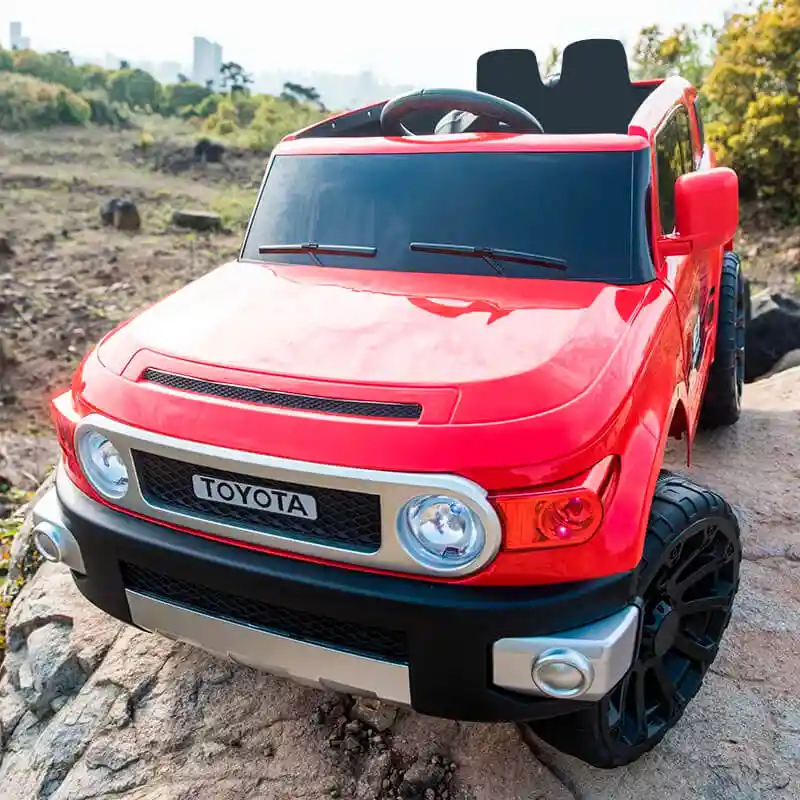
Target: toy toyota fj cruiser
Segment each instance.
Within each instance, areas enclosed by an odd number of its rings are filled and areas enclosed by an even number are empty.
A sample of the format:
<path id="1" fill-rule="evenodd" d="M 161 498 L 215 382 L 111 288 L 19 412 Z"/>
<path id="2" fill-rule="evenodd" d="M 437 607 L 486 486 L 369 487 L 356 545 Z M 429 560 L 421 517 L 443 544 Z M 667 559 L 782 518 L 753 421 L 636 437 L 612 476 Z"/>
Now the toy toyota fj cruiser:
<path id="1" fill-rule="evenodd" d="M 331 118 L 284 138 L 270 158 L 239 257 L 179 290 L 110 333 L 85 357 L 69 390 L 52 401 L 62 456 L 55 487 L 35 507 L 36 543 L 44 557 L 68 564 L 84 597 L 118 619 L 310 685 L 385 699 L 445 719 L 523 722 L 555 746 L 601 768 L 628 763 L 658 743 L 699 689 L 730 618 L 742 554 L 736 517 L 720 495 L 661 469 L 668 437 L 692 441 L 697 427 L 734 424 L 741 411 L 745 293 L 732 241 L 739 221 L 736 173 L 716 165 L 704 139 L 693 87 L 680 77 L 631 83 L 623 45 L 613 40 L 587 40 L 566 47 L 559 77 L 544 83 L 531 50 L 497 50 L 479 57 L 476 90 L 423 90 Z"/>

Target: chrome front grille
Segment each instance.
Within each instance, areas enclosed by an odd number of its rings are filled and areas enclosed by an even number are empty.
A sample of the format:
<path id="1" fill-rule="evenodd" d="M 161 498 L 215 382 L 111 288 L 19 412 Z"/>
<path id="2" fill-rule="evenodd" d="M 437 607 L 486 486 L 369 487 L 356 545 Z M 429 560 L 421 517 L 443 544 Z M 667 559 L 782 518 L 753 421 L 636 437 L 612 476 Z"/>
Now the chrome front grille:
<path id="1" fill-rule="evenodd" d="M 377 495 L 276 481 L 259 481 L 251 476 L 198 466 L 160 455 L 132 449 L 132 454 L 140 487 L 145 500 L 153 505 L 210 519 L 241 527 L 372 554 L 379 549 L 381 541 L 381 518 L 380 499 Z M 220 503 L 197 497 L 193 489 L 192 477 L 197 473 L 236 483 L 263 485 L 267 488 L 313 496 L 317 505 L 317 519 L 312 520 L 266 511 L 262 509 Z"/>

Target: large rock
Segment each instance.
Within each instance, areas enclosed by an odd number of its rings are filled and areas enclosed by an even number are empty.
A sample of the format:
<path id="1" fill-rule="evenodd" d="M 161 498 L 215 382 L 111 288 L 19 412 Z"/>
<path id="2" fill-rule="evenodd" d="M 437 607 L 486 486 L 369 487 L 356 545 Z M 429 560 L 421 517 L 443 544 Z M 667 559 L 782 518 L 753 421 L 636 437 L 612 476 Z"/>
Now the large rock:
<path id="1" fill-rule="evenodd" d="M 669 798 L 673 800 L 796 800 L 800 795 L 800 582 L 800 369 L 791 369 L 745 388 L 743 417 L 734 429 L 716 431 L 696 440 L 691 475 L 725 493 L 742 520 L 745 558 L 739 594 L 726 640 L 702 690 L 680 722 L 656 750 L 629 767 L 611 771 L 595 770 L 530 738 L 535 756 L 527 749 L 514 725 L 464 724 L 430 718 L 375 702 L 357 701 L 311 690 L 120 624 L 95 609 L 80 596 L 65 568 L 46 563 L 14 602 L 8 621 L 9 652 L 0 677 L 0 796 L 5 800 L 77 800 L 118 797 L 136 800 L 325 798 L 393 800 L 398 797 L 464 800 L 544 800 Z M 667 466 L 683 471 L 679 442 L 668 451 Z"/>
<path id="2" fill-rule="evenodd" d="M 111 226 L 119 230 L 129 230 L 127 231 L 139 230 L 141 226 L 141 221 L 137 206 L 134 202 L 128 199 L 116 198 L 112 198 L 103 205 L 100 210 L 101 221 L 104 225 Z"/>
<path id="3" fill-rule="evenodd" d="M 787 353 L 800 348 L 800 303 L 791 297 L 765 292 L 752 296 L 752 316 L 747 326 L 746 337 L 746 359 L 745 380 L 751 382 L 769 373 Z"/>
<path id="4" fill-rule="evenodd" d="M 218 214 L 211 212 L 195 210 L 174 210 L 172 217 L 172 221 L 176 226 L 190 229 L 198 231 L 211 231 L 220 230 L 222 226 L 221 218 Z"/>
<path id="5" fill-rule="evenodd" d="M 194 159 L 202 163 L 221 163 L 225 149 L 221 143 L 212 141 L 206 138 L 201 138 L 196 143 L 194 149 Z"/>

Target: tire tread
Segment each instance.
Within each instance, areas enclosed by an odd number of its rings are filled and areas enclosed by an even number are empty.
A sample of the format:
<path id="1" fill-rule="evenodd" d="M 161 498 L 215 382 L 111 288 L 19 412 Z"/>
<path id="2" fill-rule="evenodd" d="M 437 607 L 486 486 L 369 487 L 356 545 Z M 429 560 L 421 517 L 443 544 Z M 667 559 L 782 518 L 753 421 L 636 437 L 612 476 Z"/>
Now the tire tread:
<path id="1" fill-rule="evenodd" d="M 720 494 L 678 474 L 662 471 L 657 481 L 649 519 L 643 555 L 638 568 L 638 579 L 640 589 L 646 582 L 653 564 L 657 564 L 666 549 L 690 526 L 707 517 L 724 517 L 731 521 L 738 537 L 739 530 L 737 518 L 731 506 Z M 669 729 L 677 723 L 691 698 L 687 697 L 670 725 L 642 745 L 622 751 L 613 747 L 602 724 L 605 707 L 602 700 L 589 708 L 559 717 L 528 723 L 530 730 L 557 749 L 581 759 L 592 766 L 608 769 L 630 763 L 657 745 Z"/>

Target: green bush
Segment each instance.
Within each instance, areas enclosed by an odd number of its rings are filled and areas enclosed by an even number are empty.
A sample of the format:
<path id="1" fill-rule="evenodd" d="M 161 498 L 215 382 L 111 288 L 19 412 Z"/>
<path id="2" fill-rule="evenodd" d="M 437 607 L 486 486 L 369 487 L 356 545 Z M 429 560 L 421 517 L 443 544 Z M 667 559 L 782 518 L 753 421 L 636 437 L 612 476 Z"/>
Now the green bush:
<path id="1" fill-rule="evenodd" d="M 116 127 L 127 127 L 130 123 L 130 108 L 124 104 L 112 102 L 109 98 L 107 92 L 98 89 L 93 91 L 83 91 L 80 96 L 90 105 L 90 121 L 95 124 Z"/>
<path id="2" fill-rule="evenodd" d="M 29 75 L 49 83 L 60 84 L 75 92 L 83 88 L 84 80 L 80 68 L 76 67 L 68 53 L 63 52 L 41 53 L 30 50 L 15 51 L 13 55 L 13 68 L 15 72 L 25 75 Z"/>
<path id="3" fill-rule="evenodd" d="M 231 96 L 220 99 L 215 110 L 205 121 L 202 127 L 205 132 L 221 138 L 227 137 L 244 146 L 270 152 L 285 135 L 319 120 L 326 116 L 318 108 L 307 103 L 294 102 L 268 95 L 249 95 L 239 92 Z"/>
<path id="4" fill-rule="evenodd" d="M 194 113 L 194 109 L 212 94 L 211 90 L 201 84 L 186 81 L 166 85 L 163 92 L 162 113 L 168 115 L 189 116 Z"/>
<path id="5" fill-rule="evenodd" d="M 13 52 L 0 47 L 0 71 L 12 71 L 14 67 L 14 63 Z"/>
<path id="6" fill-rule="evenodd" d="M 163 90 L 161 84 L 150 74 L 140 69 L 124 68 L 111 73 L 108 83 L 108 94 L 111 101 L 117 103 L 126 104 L 132 108 L 147 111 L 154 111 L 161 107 L 163 96 Z"/>
<path id="7" fill-rule="evenodd" d="M 201 118 L 205 119 L 217 112 L 220 103 L 225 97 L 224 95 L 216 94 L 212 94 L 208 96 L 193 109 L 194 115 Z"/>
<path id="8" fill-rule="evenodd" d="M 716 60 L 702 88 L 709 102 L 711 121 L 707 126 L 709 137 L 720 159 L 739 172 L 743 196 L 768 197 L 780 204 L 793 216 L 800 214 L 800 28 L 800 0 L 769 0 L 752 13 L 732 15 L 724 27 L 718 40 Z"/>
<path id="9" fill-rule="evenodd" d="M 9 72 L 0 72 L 0 129 L 15 131 L 38 128 L 44 128 L 60 124 L 75 125 L 82 125 L 89 121 L 91 116 L 91 109 L 88 102 L 64 86 L 45 82 L 33 77 Z"/>

